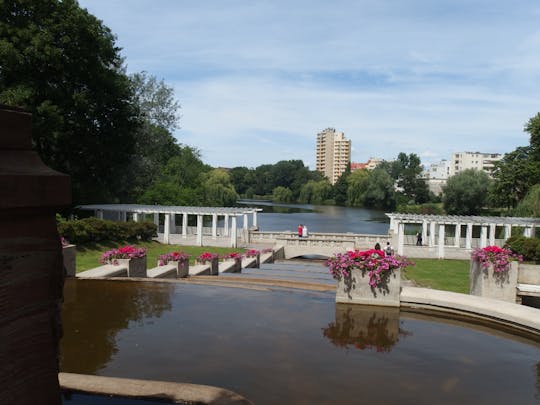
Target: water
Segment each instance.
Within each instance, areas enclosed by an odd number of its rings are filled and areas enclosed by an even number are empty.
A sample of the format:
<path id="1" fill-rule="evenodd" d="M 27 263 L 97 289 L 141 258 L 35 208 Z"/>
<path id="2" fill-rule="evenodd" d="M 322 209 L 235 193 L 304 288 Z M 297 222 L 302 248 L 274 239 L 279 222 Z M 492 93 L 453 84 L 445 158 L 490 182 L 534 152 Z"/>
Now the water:
<path id="1" fill-rule="evenodd" d="M 381 211 L 367 209 L 336 206 L 324 206 L 293 204 L 277 204 L 269 202 L 260 202 L 249 200 L 243 200 L 238 203 L 252 207 L 264 209 L 258 216 L 258 226 L 263 231 L 283 231 L 287 230 L 296 232 L 298 224 L 306 224 L 310 232 L 345 232 L 375 234 L 388 234 L 389 218 Z"/>
<path id="2" fill-rule="evenodd" d="M 447 404 L 480 402 L 494 404 L 533 404 L 540 400 L 540 343 L 487 328 L 390 309 L 342 305 L 336 306 L 333 293 L 257 290 L 174 283 L 111 282 L 95 280 L 68 280 L 65 287 L 64 334 L 61 344 L 61 370 L 67 372 L 216 385 L 235 391 L 258 404 L 436 403 Z"/>

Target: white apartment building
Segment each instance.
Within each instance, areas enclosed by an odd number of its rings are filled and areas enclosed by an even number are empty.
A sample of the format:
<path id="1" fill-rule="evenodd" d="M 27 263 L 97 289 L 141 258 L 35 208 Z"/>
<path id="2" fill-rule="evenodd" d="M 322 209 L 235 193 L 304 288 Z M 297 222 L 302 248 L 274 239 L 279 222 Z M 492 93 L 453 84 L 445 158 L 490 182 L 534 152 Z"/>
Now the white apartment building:
<path id="1" fill-rule="evenodd" d="M 482 170 L 490 174 L 495 162 L 502 160 L 503 154 L 472 152 L 457 152 L 453 153 L 450 168 L 450 175 L 455 175 L 467 169 L 471 169 Z"/>
<path id="2" fill-rule="evenodd" d="M 343 132 L 336 132 L 334 128 L 328 128 L 318 134 L 317 135 L 316 162 L 316 170 L 324 174 L 329 180 L 332 185 L 335 184 L 338 179 L 347 168 L 350 162 L 351 141 L 346 139 Z"/>

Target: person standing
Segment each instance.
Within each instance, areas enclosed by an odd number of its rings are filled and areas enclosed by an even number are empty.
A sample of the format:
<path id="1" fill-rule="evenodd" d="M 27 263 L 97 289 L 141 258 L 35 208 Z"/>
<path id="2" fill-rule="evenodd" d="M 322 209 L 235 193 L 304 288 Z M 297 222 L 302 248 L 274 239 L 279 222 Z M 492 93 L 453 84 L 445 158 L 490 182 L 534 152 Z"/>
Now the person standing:
<path id="1" fill-rule="evenodd" d="M 299 239 L 300 237 L 301 239 L 303 232 L 303 228 L 302 224 L 299 224 L 297 230 Z"/>
<path id="2" fill-rule="evenodd" d="M 393 249 L 389 241 L 388 240 L 385 250 L 385 255 L 388 256 L 392 256 L 393 254 Z"/>
<path id="3" fill-rule="evenodd" d="M 421 232 L 417 232 L 416 236 L 417 236 L 416 246 L 422 246 L 422 236 Z"/>
<path id="4" fill-rule="evenodd" d="M 306 225 L 303 225 L 302 232 L 302 237 L 307 238 L 308 236 L 308 229 Z"/>

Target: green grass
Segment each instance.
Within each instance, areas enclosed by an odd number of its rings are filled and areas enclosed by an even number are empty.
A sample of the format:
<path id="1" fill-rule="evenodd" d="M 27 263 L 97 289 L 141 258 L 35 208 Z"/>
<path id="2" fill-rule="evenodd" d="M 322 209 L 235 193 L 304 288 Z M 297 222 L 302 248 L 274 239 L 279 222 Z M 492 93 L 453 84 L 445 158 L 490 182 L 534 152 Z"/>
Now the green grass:
<path id="1" fill-rule="evenodd" d="M 469 294 L 469 260 L 459 260 L 419 259 L 412 259 L 416 265 L 405 268 L 404 277 L 409 280 L 413 280 L 419 287 L 426 287 L 448 291 Z"/>
<path id="2" fill-rule="evenodd" d="M 76 271 L 81 272 L 101 265 L 99 259 L 104 252 L 111 249 L 128 244 L 139 247 L 143 247 L 147 248 L 147 258 L 148 268 L 156 267 L 158 256 L 165 253 L 176 251 L 182 251 L 191 255 L 190 262 L 192 265 L 196 257 L 203 252 L 208 251 L 213 253 L 222 254 L 233 252 L 243 252 L 243 249 L 239 249 L 215 247 L 200 247 L 190 246 L 168 245 L 153 241 L 151 242 L 110 242 L 90 243 L 82 245 L 77 245 Z"/>

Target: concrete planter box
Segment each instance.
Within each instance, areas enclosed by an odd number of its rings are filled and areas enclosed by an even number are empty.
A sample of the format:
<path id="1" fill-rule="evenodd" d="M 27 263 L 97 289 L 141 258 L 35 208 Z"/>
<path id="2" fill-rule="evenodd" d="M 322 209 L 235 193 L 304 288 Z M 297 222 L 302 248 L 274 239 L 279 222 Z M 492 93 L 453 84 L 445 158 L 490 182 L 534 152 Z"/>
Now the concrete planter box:
<path id="1" fill-rule="evenodd" d="M 177 261 L 170 261 L 166 264 L 168 265 L 172 265 L 176 267 L 177 271 L 176 277 L 179 278 L 184 278 L 188 276 L 189 272 L 189 259 L 185 259 L 187 260 Z M 160 266 L 159 262 L 158 260 L 157 264 L 158 268 Z"/>
<path id="2" fill-rule="evenodd" d="M 76 273 L 76 246 L 71 244 L 69 245 L 63 246 L 63 263 L 66 273 L 66 277 L 75 277 Z"/>
<path id="3" fill-rule="evenodd" d="M 341 277 L 338 281 L 336 292 L 336 303 L 347 303 L 398 307 L 400 307 L 400 293 L 401 289 L 400 276 L 400 269 L 392 270 L 383 286 L 377 287 L 371 287 L 369 284 L 369 277 L 367 273 L 357 269 L 353 269 L 350 277 Z"/>
<path id="4" fill-rule="evenodd" d="M 510 270 L 503 272 L 495 273 L 492 265 L 487 269 L 482 268 L 479 261 L 475 261 L 471 260 L 470 265 L 470 294 L 483 297 L 497 299 L 513 303 L 516 303 L 517 291 L 517 284 L 519 263 L 516 261 L 511 262 Z"/>
<path id="5" fill-rule="evenodd" d="M 254 264 L 253 268 L 260 268 L 260 252 L 259 254 L 251 256 L 247 256 L 247 258 L 253 259 L 252 258 L 256 259 L 255 266 Z"/>
<path id="6" fill-rule="evenodd" d="M 227 258 L 222 261 L 225 262 L 234 262 L 234 266 L 232 270 L 232 272 L 240 272 L 242 267 L 241 262 L 242 262 L 242 258 L 240 257 L 236 258 Z"/>
<path id="7" fill-rule="evenodd" d="M 140 277 L 144 278 L 147 277 L 147 258 L 146 256 L 142 258 L 122 259 L 115 259 L 119 266 L 120 265 L 126 266 L 128 270 L 127 271 L 128 277 Z"/>
<path id="8" fill-rule="evenodd" d="M 219 266 L 218 259 L 217 257 L 209 261 L 201 261 L 198 259 L 196 259 L 196 263 L 202 265 L 209 264 L 210 266 L 210 275 L 218 275 L 219 273 Z"/>
<path id="9" fill-rule="evenodd" d="M 519 283 L 536 285 L 540 285 L 540 265 L 528 264 L 520 263 L 519 267 L 518 278 Z"/>

